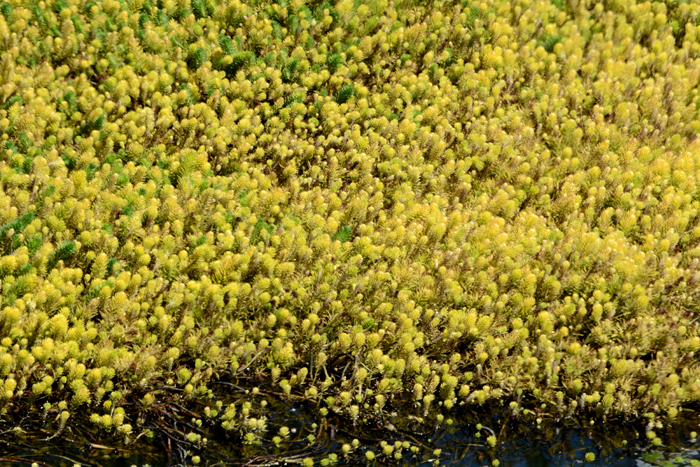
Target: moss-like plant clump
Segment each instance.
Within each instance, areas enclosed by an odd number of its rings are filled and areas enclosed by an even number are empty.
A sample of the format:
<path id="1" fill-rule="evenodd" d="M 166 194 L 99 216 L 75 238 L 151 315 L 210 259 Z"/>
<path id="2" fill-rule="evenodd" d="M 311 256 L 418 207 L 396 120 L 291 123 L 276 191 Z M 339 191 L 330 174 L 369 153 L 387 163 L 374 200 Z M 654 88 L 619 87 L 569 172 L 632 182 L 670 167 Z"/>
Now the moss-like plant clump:
<path id="1" fill-rule="evenodd" d="M 316 419 L 305 444 L 317 445 L 342 423 L 349 439 L 325 463 L 347 456 L 360 462 L 387 461 L 424 449 L 412 433 L 449 425 L 466 410 L 487 414 L 496 406 L 523 420 L 581 419 L 638 420 L 652 441 L 658 430 L 700 399 L 700 117 L 700 3 L 678 1 L 508 0 L 469 1 L 360 0 L 5 0 L 0 8 L 0 422 L 12 429 L 21 413 L 53 422 L 54 437 L 79 425 L 101 439 L 174 442 L 205 459 L 207 436 L 228 437 L 251 445 L 247 455 L 301 443 L 289 429 L 271 424 L 270 396 L 314 408 Z M 383 444 L 354 440 L 351 435 L 382 427 Z M 498 448 L 498 432 L 483 432 L 487 448 Z M 313 465 L 313 450 L 287 459 Z"/>

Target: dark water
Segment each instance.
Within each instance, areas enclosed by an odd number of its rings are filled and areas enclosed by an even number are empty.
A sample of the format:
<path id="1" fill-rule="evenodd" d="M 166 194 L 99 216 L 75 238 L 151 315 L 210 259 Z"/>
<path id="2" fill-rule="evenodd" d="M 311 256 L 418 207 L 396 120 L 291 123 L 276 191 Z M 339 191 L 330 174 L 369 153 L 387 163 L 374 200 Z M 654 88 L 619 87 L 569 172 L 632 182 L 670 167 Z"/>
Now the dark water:
<path id="1" fill-rule="evenodd" d="M 559 467 L 583 465 L 590 466 L 647 467 L 690 466 L 693 460 L 700 461 L 700 454 L 694 442 L 689 442 L 684 445 L 654 448 L 639 446 L 629 449 L 603 450 L 595 441 L 575 433 L 566 433 L 557 443 L 531 442 L 527 439 L 515 440 L 509 445 L 501 446 L 494 452 L 468 446 L 457 437 L 441 444 L 440 465 L 472 467 L 492 465 L 492 459 L 499 458 L 501 467 Z M 60 442 L 45 443 L 35 442 L 31 444 L 4 446 L 0 448 L 0 466 L 27 466 L 33 462 L 54 467 L 71 467 L 76 464 L 108 467 L 155 466 L 178 465 L 163 458 L 158 458 L 151 453 L 144 455 L 132 452 L 126 454 L 100 450 L 87 450 L 82 447 Z M 202 459 L 199 465 L 214 465 L 208 458 L 216 459 L 218 464 L 243 465 L 248 459 L 223 458 L 216 452 L 204 451 L 199 453 Z M 397 465 L 432 466 L 432 456 L 423 456 L 423 459 L 384 460 L 376 465 Z M 360 465 L 365 463 L 358 460 L 345 461 L 341 460 L 335 465 Z M 589 451 L 596 454 L 595 462 L 586 462 L 585 456 Z"/>
<path id="2" fill-rule="evenodd" d="M 693 413 L 685 414 L 674 426 L 654 430 L 663 443 L 655 447 L 647 438 L 643 425 L 598 423 L 584 427 L 562 422 L 539 426 L 495 417 L 483 427 L 467 422 L 433 433 L 411 433 L 411 437 L 425 447 L 419 453 L 399 459 L 379 457 L 368 465 L 431 466 L 437 457 L 443 466 L 483 467 L 492 465 L 496 458 L 502 467 L 558 467 L 581 466 L 650 467 L 700 466 L 700 446 L 690 433 L 700 430 L 700 417 Z M 358 437 L 363 439 L 352 457 L 340 457 L 336 465 L 367 465 L 364 454 L 368 449 L 378 454 L 382 449 L 376 440 L 393 436 L 386 430 L 359 434 L 341 420 L 331 420 L 314 428 L 305 409 L 273 401 L 268 417 L 268 429 L 270 439 L 282 425 L 289 427 L 293 432 L 284 448 L 276 448 L 272 442 L 256 446 L 243 446 L 232 440 L 219 443 L 211 440 L 205 449 L 187 452 L 167 443 L 165 437 L 141 444 L 141 440 L 118 449 L 88 442 L 95 434 L 88 432 L 68 432 L 53 440 L 45 441 L 47 429 L 43 429 L 43 437 L 30 426 L 23 427 L 24 433 L 0 432 L 0 466 L 27 466 L 34 462 L 40 466 L 71 467 L 75 465 L 109 467 L 192 465 L 192 455 L 200 455 L 200 466 L 227 465 L 296 465 L 304 457 L 313 457 L 317 467 L 330 452 L 339 453 L 342 445 Z M 499 443 L 494 447 L 487 447 L 486 438 L 492 431 L 498 434 Z M 595 461 L 587 462 L 586 455 L 595 454 Z M 317 438 L 310 442 L 308 436 L 313 433 Z M 406 439 L 402 434 L 396 434 L 397 439 Z M 441 450 L 436 457 L 434 449 Z"/>
<path id="3" fill-rule="evenodd" d="M 693 460 L 700 461 L 700 454 L 694 442 L 688 442 L 683 446 L 648 448 L 638 446 L 631 449 L 604 450 L 593 440 L 575 433 L 566 433 L 556 443 L 532 442 L 527 439 L 514 440 L 511 444 L 499 447 L 495 454 L 482 449 L 469 447 L 457 437 L 442 443 L 441 465 L 472 467 L 491 465 L 492 458 L 499 457 L 501 467 L 547 467 L 584 466 L 653 467 L 690 466 Z M 168 465 L 168 460 L 155 458 L 152 454 L 142 455 L 136 453 L 120 454 L 99 450 L 89 450 L 67 443 L 35 443 L 23 445 L 1 446 L 0 451 L 0 466 L 26 466 L 34 462 L 55 467 L 71 467 L 75 464 L 110 467 L 150 466 L 155 467 Z M 198 465 L 214 465 L 211 461 L 207 462 L 207 457 L 217 458 L 220 465 L 243 465 L 249 459 L 222 459 L 217 452 L 200 452 L 203 461 Z M 425 459 L 386 460 L 376 465 L 395 465 L 432 466 L 432 461 Z M 585 456 L 586 452 L 596 452 L 596 461 L 586 463 Z M 337 465 L 364 465 L 358 460 L 346 462 L 340 460 Z"/>

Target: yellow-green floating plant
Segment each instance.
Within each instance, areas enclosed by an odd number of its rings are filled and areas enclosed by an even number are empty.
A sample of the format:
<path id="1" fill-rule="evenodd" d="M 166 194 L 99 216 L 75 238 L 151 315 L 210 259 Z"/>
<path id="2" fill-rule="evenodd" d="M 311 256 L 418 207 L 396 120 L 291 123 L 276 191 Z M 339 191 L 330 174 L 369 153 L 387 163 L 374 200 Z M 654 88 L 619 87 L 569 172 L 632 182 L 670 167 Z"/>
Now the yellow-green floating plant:
<path id="1" fill-rule="evenodd" d="M 20 406 L 55 417 L 57 433 L 83 416 L 104 433 L 130 440 L 153 436 L 151 421 L 166 409 L 199 421 L 189 433 L 173 435 L 192 446 L 206 445 L 202 419 L 251 445 L 284 443 L 288 436 L 267 424 L 267 396 L 313 403 L 320 423 L 333 411 L 360 428 L 386 424 L 398 410 L 417 423 L 448 425 L 461 409 L 504 405 L 517 417 L 619 417 L 638 415 L 669 422 L 700 397 L 698 308 L 700 304 L 700 91 L 700 6 L 694 3 L 497 0 L 423 3 L 412 0 L 158 1 L 9 0 L 0 4 L 0 260 L 0 420 L 9 425 Z M 338 454 L 390 459 L 409 447 L 399 433 L 369 451 L 346 443 Z M 218 401 L 223 387 L 243 391 L 240 401 Z"/>

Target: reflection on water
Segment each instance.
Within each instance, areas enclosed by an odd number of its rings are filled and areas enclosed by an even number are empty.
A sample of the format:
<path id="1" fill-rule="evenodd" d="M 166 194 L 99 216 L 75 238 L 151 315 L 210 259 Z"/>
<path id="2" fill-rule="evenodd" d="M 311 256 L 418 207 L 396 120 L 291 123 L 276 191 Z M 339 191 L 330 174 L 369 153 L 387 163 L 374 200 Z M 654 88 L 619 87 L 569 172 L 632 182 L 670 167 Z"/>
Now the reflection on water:
<path id="1" fill-rule="evenodd" d="M 491 451 L 473 446 L 461 451 L 460 447 L 474 441 L 461 429 L 441 440 L 440 447 L 449 453 L 440 465 L 478 467 L 490 464 L 495 457 L 499 459 L 501 467 L 554 467 L 587 466 L 644 467 L 664 467 L 700 465 L 700 454 L 696 448 L 700 446 L 689 434 L 698 428 L 698 417 L 688 417 L 662 435 L 664 444 L 652 448 L 643 430 L 639 433 L 632 426 L 596 427 L 583 428 L 563 425 L 546 428 L 527 426 L 514 426 L 508 441 Z M 593 453 L 596 459 L 591 462 L 586 460 L 586 453 Z"/>
<path id="2" fill-rule="evenodd" d="M 432 466 L 435 458 L 433 450 L 440 449 L 440 466 L 476 467 L 491 466 L 497 458 L 501 467 L 558 467 L 581 466 L 652 467 L 700 466 L 700 447 L 690 433 L 699 430 L 698 417 L 685 415 L 674 427 L 654 430 L 664 443 L 652 448 L 643 429 L 638 432 L 632 424 L 606 424 L 602 422 L 584 427 L 562 422 L 555 424 L 536 426 L 496 416 L 485 426 L 465 422 L 435 433 L 409 433 L 426 448 L 414 456 L 398 460 L 379 457 L 373 465 Z M 337 465 L 365 465 L 363 451 L 370 449 L 377 453 L 381 452 L 380 437 L 390 436 L 386 430 L 358 433 L 341 420 L 328 419 L 320 423 L 309 416 L 312 412 L 300 406 L 291 406 L 279 400 L 271 400 L 268 422 L 269 433 L 274 433 L 284 425 L 293 432 L 285 449 L 270 443 L 257 446 L 243 446 L 237 443 L 210 441 L 205 450 L 194 453 L 181 452 L 177 457 L 173 452 L 176 448 L 164 441 L 155 441 L 150 445 L 138 443 L 116 449 L 89 441 L 95 439 L 92 432 L 67 432 L 59 439 L 44 442 L 46 430 L 23 425 L 24 433 L 5 433 L 0 439 L 0 466 L 26 466 L 34 462 L 43 467 L 72 467 L 76 464 L 101 467 L 162 466 L 191 464 L 191 455 L 200 455 L 201 466 L 226 465 L 243 465 L 256 458 L 250 465 L 268 465 L 278 456 L 297 461 L 306 456 L 313 457 L 317 466 L 332 452 L 339 453 L 341 445 L 359 437 L 363 442 L 355 458 L 339 458 Z M 488 448 L 485 439 L 489 433 L 498 434 L 499 443 L 493 448 Z M 591 462 L 585 458 L 592 453 L 596 458 Z M 309 441 L 309 434 L 315 434 L 315 441 Z M 399 439 L 404 433 L 396 435 Z"/>
<path id="3" fill-rule="evenodd" d="M 150 465 L 154 467 L 160 465 L 167 466 L 167 461 L 152 454 L 144 455 L 134 451 L 126 451 L 111 449 L 91 449 L 84 443 L 79 443 L 53 440 L 47 441 L 33 439 L 24 441 L 0 442 L 0 466 L 19 466 L 28 467 L 32 463 L 36 463 L 41 467 L 49 466 L 54 467 L 73 467 L 77 464 L 85 466 L 124 467 Z"/>

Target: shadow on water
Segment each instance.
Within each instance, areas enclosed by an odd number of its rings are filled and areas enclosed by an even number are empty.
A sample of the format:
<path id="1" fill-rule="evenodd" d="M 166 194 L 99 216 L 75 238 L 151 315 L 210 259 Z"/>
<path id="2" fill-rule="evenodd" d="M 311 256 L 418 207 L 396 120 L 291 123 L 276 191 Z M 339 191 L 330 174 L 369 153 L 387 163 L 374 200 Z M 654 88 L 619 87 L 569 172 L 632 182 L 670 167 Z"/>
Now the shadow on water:
<path id="1" fill-rule="evenodd" d="M 168 464 L 163 458 L 152 453 L 145 454 L 134 451 L 120 449 L 90 448 L 89 443 L 81 442 L 72 442 L 61 439 L 46 441 L 42 438 L 36 439 L 24 436 L 20 437 L 14 436 L 8 438 L 5 434 L 0 442 L 0 467 L 17 466 L 27 467 L 35 463 L 41 467 L 73 467 L 77 464 L 84 466 L 125 467 L 150 465 L 154 467 Z"/>
<path id="2" fill-rule="evenodd" d="M 436 457 L 434 450 L 439 449 L 440 466 L 474 467 L 491 466 L 496 458 L 501 467 L 559 467 L 582 466 L 651 467 L 700 466 L 700 446 L 691 434 L 699 428 L 700 416 L 684 414 L 673 426 L 654 430 L 663 443 L 655 447 L 648 439 L 643 425 L 598 423 L 583 427 L 567 422 L 537 425 L 495 416 L 483 426 L 465 421 L 434 433 L 415 433 L 414 437 L 424 448 L 419 453 L 399 459 L 378 457 L 370 466 L 432 466 Z M 46 428 L 29 424 L 22 426 L 22 430 L 5 432 L 0 438 L 0 467 L 13 466 L 72 467 L 76 464 L 99 467 L 192 465 L 192 455 L 201 457 L 200 466 L 243 465 L 274 465 L 297 464 L 305 457 L 312 457 L 316 466 L 331 453 L 340 453 L 342 445 L 360 437 L 361 444 L 352 457 L 344 458 L 340 454 L 336 465 L 366 465 L 365 450 L 381 453 L 380 440 L 393 436 L 401 440 L 401 430 L 393 435 L 384 430 L 356 432 L 342 420 L 330 417 L 322 421 L 314 419 L 309 408 L 270 398 L 267 425 L 270 440 L 251 447 L 213 436 L 203 449 L 174 456 L 168 450 L 176 449 L 163 440 L 156 439 L 150 444 L 132 444 L 115 448 L 95 443 L 94 433 L 87 429 L 80 432 L 72 431 L 47 442 Z M 277 446 L 271 440 L 281 427 L 289 428 L 290 434 L 283 446 Z M 498 434 L 498 441 L 495 447 L 489 447 L 486 438 L 491 434 Z"/>
<path id="3" fill-rule="evenodd" d="M 673 426 L 662 430 L 656 430 L 663 444 L 655 446 L 648 440 L 644 429 L 640 432 L 631 425 L 594 426 L 582 427 L 564 423 L 538 427 L 526 424 L 506 426 L 508 434 L 503 442 L 489 450 L 474 435 L 474 427 L 467 424 L 453 430 L 447 430 L 444 437 L 436 445 L 448 454 L 441 459 L 441 465 L 477 467 L 491 464 L 497 457 L 501 467 L 567 467 L 572 466 L 665 467 L 693 465 L 700 460 L 700 454 L 696 448 L 700 447 L 691 434 L 698 426 L 700 419 L 696 416 L 686 416 Z M 596 456 L 594 460 L 586 459 L 587 454 Z"/>

